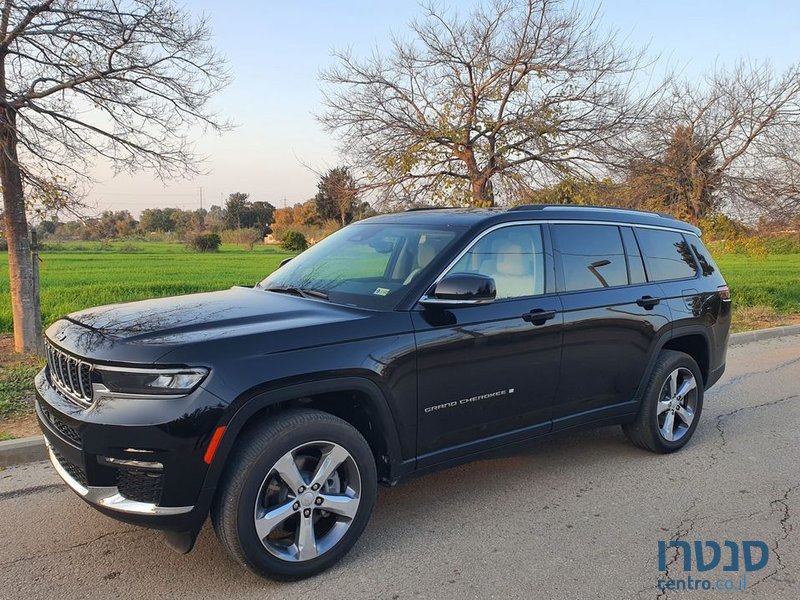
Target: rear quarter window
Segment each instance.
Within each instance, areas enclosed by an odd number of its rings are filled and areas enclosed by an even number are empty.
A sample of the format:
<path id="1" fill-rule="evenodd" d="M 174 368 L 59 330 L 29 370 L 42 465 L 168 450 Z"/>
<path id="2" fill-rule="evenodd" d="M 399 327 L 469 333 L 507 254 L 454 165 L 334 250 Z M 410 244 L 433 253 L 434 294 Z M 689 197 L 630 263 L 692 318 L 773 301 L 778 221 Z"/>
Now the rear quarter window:
<path id="1" fill-rule="evenodd" d="M 644 259 L 649 281 L 663 281 L 696 277 L 698 268 L 691 249 L 683 235 L 677 232 L 652 229 L 636 228 L 636 236 Z"/>
<path id="2" fill-rule="evenodd" d="M 699 239 L 690 237 L 691 246 L 694 251 L 701 269 L 703 276 L 709 276 L 719 271 L 717 266 L 708 250 Z"/>

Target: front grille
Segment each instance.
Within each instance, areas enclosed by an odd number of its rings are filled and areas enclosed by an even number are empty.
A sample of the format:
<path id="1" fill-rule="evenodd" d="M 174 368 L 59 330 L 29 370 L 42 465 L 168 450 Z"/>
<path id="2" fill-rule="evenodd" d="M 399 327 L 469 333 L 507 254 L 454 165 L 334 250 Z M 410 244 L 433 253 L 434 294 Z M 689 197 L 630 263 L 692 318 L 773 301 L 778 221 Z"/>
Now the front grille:
<path id="1" fill-rule="evenodd" d="M 93 392 L 91 376 L 92 365 L 75 358 L 54 347 L 46 341 L 45 346 L 49 372 L 54 385 L 70 398 L 84 405 L 89 405 L 92 401 Z"/>
<path id="2" fill-rule="evenodd" d="M 84 487 L 87 487 L 87 480 L 85 472 L 81 468 L 62 456 L 55 448 L 51 448 L 52 451 L 56 459 L 63 469 L 77 482 Z"/>
<path id="3" fill-rule="evenodd" d="M 53 427 L 57 431 L 64 437 L 69 440 L 80 446 L 82 445 L 82 437 L 78 431 L 73 427 L 44 407 L 41 407 L 42 412 L 48 421 Z"/>
<path id="4" fill-rule="evenodd" d="M 163 473 L 139 470 L 120 468 L 117 472 L 117 486 L 120 494 L 126 498 L 139 502 L 150 503 L 158 505 L 161 499 L 163 484 Z"/>

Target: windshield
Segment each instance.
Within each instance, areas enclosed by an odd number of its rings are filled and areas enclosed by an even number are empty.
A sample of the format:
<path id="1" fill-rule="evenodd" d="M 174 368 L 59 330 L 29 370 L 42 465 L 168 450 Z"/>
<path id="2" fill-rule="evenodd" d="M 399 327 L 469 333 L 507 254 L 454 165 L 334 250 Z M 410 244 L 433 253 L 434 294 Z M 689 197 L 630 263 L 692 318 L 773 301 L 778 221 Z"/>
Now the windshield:
<path id="1" fill-rule="evenodd" d="M 260 287 L 273 290 L 329 299 L 333 302 L 377 309 L 392 309 L 410 285 L 424 275 L 432 261 L 453 242 L 461 230 L 447 226 L 386 224 L 382 223 L 359 223 L 340 230 L 296 257 L 262 281 Z"/>

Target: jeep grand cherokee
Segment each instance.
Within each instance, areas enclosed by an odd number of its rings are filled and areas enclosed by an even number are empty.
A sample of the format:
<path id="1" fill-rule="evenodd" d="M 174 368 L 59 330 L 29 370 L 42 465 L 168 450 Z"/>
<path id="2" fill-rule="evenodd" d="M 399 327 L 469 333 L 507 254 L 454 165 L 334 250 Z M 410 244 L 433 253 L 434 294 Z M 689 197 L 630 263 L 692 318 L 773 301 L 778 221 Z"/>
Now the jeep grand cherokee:
<path id="1" fill-rule="evenodd" d="M 535 438 L 579 427 L 620 424 L 632 443 L 661 454 L 678 450 L 690 440 L 701 415 L 704 392 L 723 374 L 731 311 L 728 287 L 694 227 L 662 214 L 582 207 L 522 206 L 507 210 L 424 210 L 378 216 L 346 227 L 290 261 L 255 286 L 95 308 L 71 314 L 46 329 L 48 364 L 36 378 L 38 415 L 54 467 L 70 488 L 98 510 L 123 521 L 163 529 L 171 546 L 188 552 L 208 515 L 229 555 L 259 574 L 284 579 L 307 577 L 332 565 L 351 548 L 370 519 L 378 481 L 392 485 L 403 477 L 512 449 Z"/>

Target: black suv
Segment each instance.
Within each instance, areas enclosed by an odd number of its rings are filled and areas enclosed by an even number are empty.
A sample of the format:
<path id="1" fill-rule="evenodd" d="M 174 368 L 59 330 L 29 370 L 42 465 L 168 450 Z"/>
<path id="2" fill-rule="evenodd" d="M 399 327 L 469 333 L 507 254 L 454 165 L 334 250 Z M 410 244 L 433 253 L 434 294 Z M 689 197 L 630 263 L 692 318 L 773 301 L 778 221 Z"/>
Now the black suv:
<path id="1" fill-rule="evenodd" d="M 634 444 L 662 454 L 680 449 L 692 437 L 702 410 L 703 394 L 724 372 L 731 309 L 729 290 L 694 227 L 658 213 L 587 207 L 521 206 L 508 210 L 421 210 L 379 216 L 350 225 L 293 259 L 253 287 L 114 305 L 74 313 L 54 323 L 46 332 L 48 366 L 36 377 L 37 412 L 55 469 L 73 490 L 104 514 L 132 523 L 164 529 L 173 548 L 188 552 L 209 513 L 222 544 L 235 559 L 260 574 L 285 580 L 313 575 L 339 560 L 362 533 L 375 502 L 377 482 L 393 484 L 403 477 L 512 449 L 534 438 L 579 427 L 619 424 Z"/>

